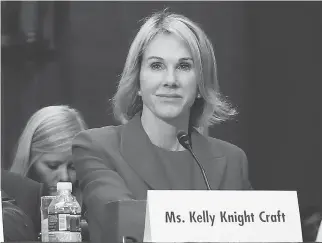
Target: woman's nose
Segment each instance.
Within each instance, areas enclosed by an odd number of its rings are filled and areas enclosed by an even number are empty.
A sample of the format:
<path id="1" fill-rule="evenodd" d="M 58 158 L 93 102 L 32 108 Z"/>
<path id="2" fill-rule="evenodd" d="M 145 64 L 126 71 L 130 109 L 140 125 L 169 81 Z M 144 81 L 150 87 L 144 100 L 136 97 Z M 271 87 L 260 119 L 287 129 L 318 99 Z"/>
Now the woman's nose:
<path id="1" fill-rule="evenodd" d="M 177 84 L 177 80 L 176 76 L 175 71 L 174 69 L 168 69 L 166 73 L 165 84 L 169 86 L 172 86 Z"/>
<path id="2" fill-rule="evenodd" d="M 60 174 L 58 174 L 59 178 L 58 177 L 59 181 L 63 182 L 67 181 L 71 181 L 70 180 L 67 168 L 61 168 L 58 173 Z"/>

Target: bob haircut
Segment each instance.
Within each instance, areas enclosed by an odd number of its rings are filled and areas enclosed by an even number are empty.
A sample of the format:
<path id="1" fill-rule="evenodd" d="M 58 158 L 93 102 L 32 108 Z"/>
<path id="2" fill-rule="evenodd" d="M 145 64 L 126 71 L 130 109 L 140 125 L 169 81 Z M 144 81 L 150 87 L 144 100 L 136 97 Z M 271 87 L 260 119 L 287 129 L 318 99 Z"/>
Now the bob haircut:
<path id="1" fill-rule="evenodd" d="M 29 177 L 30 168 L 32 167 L 32 159 L 35 152 L 46 153 L 59 153 L 67 151 L 71 149 L 73 138 L 80 132 L 86 129 L 86 124 L 78 111 L 67 106 L 62 105 L 60 106 L 50 106 L 42 108 L 32 115 L 24 129 L 19 139 L 14 159 L 10 171 L 14 172 L 23 176 Z"/>
<path id="2" fill-rule="evenodd" d="M 165 10 L 160 12 L 154 13 L 151 17 L 147 18 L 134 39 L 131 45 L 116 93 L 113 98 L 114 117 L 123 124 L 127 123 L 135 114 L 142 111 L 143 106 L 142 101 L 138 93 L 140 84 L 139 77 L 142 57 L 147 47 L 153 38 L 159 34 L 173 34 L 181 38 L 188 46 L 192 55 L 197 75 L 198 91 L 201 97 L 196 99 L 190 110 L 190 127 L 194 127 L 198 129 L 206 129 L 211 125 L 222 122 L 229 119 L 237 113 L 225 99 L 221 95 L 219 91 L 219 86 L 217 78 L 217 70 L 215 57 L 213 48 L 210 41 L 204 32 L 198 25 L 182 15 L 168 12 Z"/>

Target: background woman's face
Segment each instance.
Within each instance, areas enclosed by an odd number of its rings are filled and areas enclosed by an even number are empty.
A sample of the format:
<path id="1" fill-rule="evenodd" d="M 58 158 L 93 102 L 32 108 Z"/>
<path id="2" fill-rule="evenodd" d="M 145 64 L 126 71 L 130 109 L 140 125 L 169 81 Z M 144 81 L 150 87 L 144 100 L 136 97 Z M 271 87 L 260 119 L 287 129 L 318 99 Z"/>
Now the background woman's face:
<path id="1" fill-rule="evenodd" d="M 61 181 L 69 181 L 74 184 L 76 180 L 76 173 L 71 160 L 71 151 L 60 153 L 47 153 L 42 155 L 34 162 L 32 167 L 34 179 L 45 184 L 49 187 L 49 193 L 52 195 L 56 193 L 56 184 Z"/>
<path id="2" fill-rule="evenodd" d="M 188 47 L 180 38 L 172 34 L 159 34 L 150 43 L 144 53 L 140 73 L 140 90 L 143 102 L 143 112 L 148 112 L 157 117 L 164 120 L 169 120 L 181 117 L 189 117 L 191 107 L 195 100 L 197 89 L 196 73 L 193 59 Z"/>

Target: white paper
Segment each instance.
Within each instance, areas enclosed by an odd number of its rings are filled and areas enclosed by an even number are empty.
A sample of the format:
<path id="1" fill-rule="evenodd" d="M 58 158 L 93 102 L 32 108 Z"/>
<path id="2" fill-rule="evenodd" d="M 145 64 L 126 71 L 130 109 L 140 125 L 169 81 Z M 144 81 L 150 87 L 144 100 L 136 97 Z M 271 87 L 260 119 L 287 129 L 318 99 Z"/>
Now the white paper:
<path id="1" fill-rule="evenodd" d="M 316 241 L 317 242 L 322 242 L 322 221 L 321 221 L 317 236 Z"/>
<path id="2" fill-rule="evenodd" d="M 144 235 L 143 242 L 151 242 L 151 236 L 150 219 L 149 213 L 148 200 L 146 204 L 146 209 L 145 222 Z"/>
<path id="3" fill-rule="evenodd" d="M 0 198 L 1 196 L 0 203 L 0 242 L 4 242 L 3 228 L 3 224 L 2 209 L 2 200 L 1 189 L 0 192 Z"/>

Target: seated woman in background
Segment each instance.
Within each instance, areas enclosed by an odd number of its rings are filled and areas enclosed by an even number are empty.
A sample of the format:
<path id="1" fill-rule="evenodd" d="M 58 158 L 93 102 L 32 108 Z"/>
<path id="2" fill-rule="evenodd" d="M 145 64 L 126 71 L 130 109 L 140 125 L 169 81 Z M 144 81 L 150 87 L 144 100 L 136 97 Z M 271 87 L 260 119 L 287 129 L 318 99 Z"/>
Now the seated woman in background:
<path id="1" fill-rule="evenodd" d="M 153 15 L 142 26 L 131 45 L 117 92 L 114 98 L 114 115 L 124 125 L 91 129 L 80 133 L 75 139 L 73 145 L 73 160 L 87 212 L 91 242 L 106 242 L 106 226 L 109 217 L 104 213 L 104 207 L 108 202 L 122 200 L 146 200 L 148 190 L 200 190 L 208 189 L 200 170 L 189 152 L 177 139 L 178 132 L 183 131 L 189 134 L 193 150 L 203 166 L 208 176 L 210 187 L 215 190 L 224 189 L 243 190 L 252 189 L 248 177 L 248 168 L 247 157 L 241 148 L 223 141 L 203 135 L 198 131 L 207 130 L 210 125 L 222 122 L 234 116 L 236 112 L 220 94 L 214 53 L 212 45 L 203 30 L 195 23 L 183 16 L 162 11 Z"/>
<path id="2" fill-rule="evenodd" d="M 67 106 L 62 105 L 60 106 L 51 106 L 45 107 L 37 111 L 29 120 L 18 142 L 14 159 L 10 171 L 30 178 L 34 180 L 45 184 L 49 195 L 56 195 L 56 182 L 63 181 L 71 181 L 74 186 L 73 192 L 76 193 L 75 187 L 76 183 L 76 177 L 74 168 L 71 159 L 71 148 L 73 138 L 80 132 L 86 129 L 86 125 L 82 117 L 78 111 Z M 75 194 L 78 200 L 80 201 L 79 195 Z"/>

